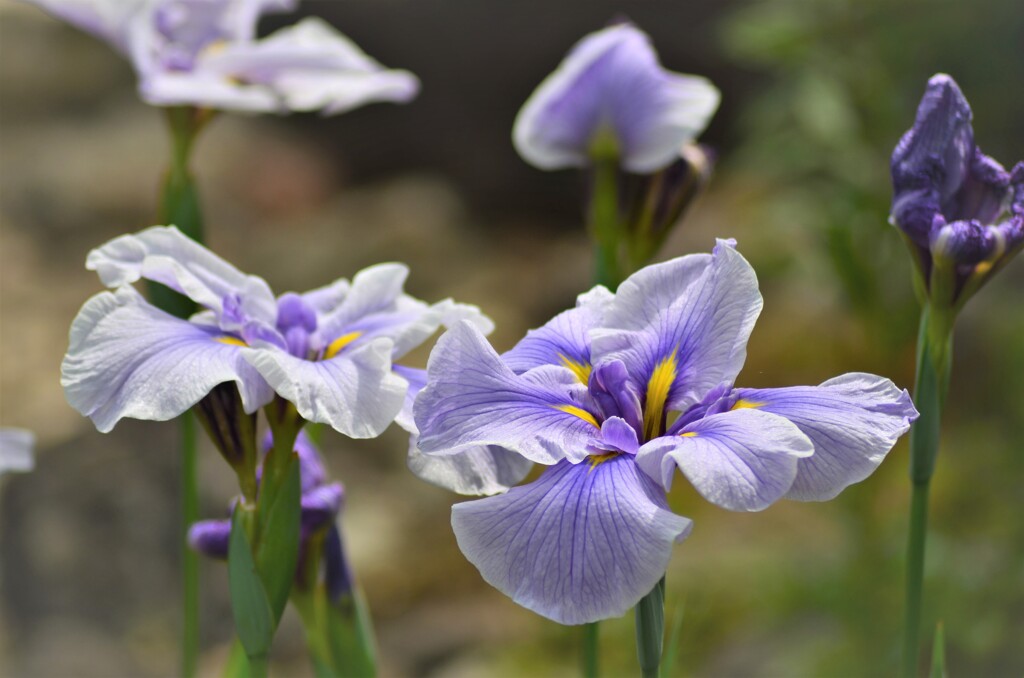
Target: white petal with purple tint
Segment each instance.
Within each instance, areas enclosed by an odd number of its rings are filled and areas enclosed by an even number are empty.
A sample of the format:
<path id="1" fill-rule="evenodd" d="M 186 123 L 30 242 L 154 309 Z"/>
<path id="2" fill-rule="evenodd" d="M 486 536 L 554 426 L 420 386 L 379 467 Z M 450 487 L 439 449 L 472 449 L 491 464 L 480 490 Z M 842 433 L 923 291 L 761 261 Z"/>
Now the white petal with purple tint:
<path id="1" fill-rule="evenodd" d="M 581 624 L 623 615 L 656 585 L 667 569 L 673 545 L 687 536 L 692 526 L 691 520 L 675 515 L 668 508 L 663 491 L 639 470 L 627 454 L 596 464 L 562 462 L 546 471 L 536 482 L 514 488 L 505 494 L 453 506 L 452 524 L 460 549 L 486 580 L 517 603 L 561 624 Z"/>
<path id="2" fill-rule="evenodd" d="M 799 460 L 795 479 L 787 498 L 809 501 L 821 501 L 833 498 L 845 488 L 868 477 L 877 467 L 902 435 L 906 433 L 918 414 L 907 391 L 899 389 L 888 379 L 865 373 L 850 373 L 829 380 L 816 387 L 809 386 L 768 389 L 739 389 L 735 392 L 746 406 L 784 417 L 796 425 L 814 444 L 814 455 Z"/>
<path id="3" fill-rule="evenodd" d="M 262 377 L 243 359 L 241 347 L 220 342 L 218 332 L 173 317 L 151 306 L 132 287 L 124 286 L 113 292 L 103 292 L 91 298 L 82 308 L 71 327 L 69 348 L 61 367 L 61 381 L 68 402 L 77 410 L 92 419 L 100 431 L 107 432 L 123 417 L 162 421 L 177 417 L 205 396 L 217 384 L 233 381 L 238 385 L 245 410 L 250 413 L 271 400 L 272 392 Z"/>

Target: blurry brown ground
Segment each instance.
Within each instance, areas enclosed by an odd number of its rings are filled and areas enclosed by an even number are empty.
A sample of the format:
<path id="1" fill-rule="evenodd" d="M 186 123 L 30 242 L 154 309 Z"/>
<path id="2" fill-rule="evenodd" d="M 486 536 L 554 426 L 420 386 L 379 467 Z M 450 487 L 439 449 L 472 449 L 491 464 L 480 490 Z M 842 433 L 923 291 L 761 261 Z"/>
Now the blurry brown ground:
<path id="1" fill-rule="evenodd" d="M 89 249 L 114 236 L 150 225 L 166 151 L 160 114 L 137 100 L 129 67 L 100 43 L 50 20 L 32 8 L 0 1 L 0 423 L 33 429 L 41 439 L 36 472 L 0 480 L 0 676 L 174 675 L 178 620 L 175 427 L 127 420 L 106 436 L 68 407 L 58 384 L 70 319 L 100 284 L 82 265 Z M 613 4 L 525 4 L 306 2 L 303 12 L 324 15 L 381 61 L 419 73 L 424 95 L 409 107 L 377 105 L 338 118 L 221 116 L 202 137 L 195 160 L 212 248 L 243 270 L 262 276 L 278 291 L 310 289 L 379 261 L 400 260 L 411 265 L 410 293 L 430 301 L 448 296 L 478 304 L 497 322 L 494 345 L 503 350 L 589 287 L 589 250 L 578 215 L 580 182 L 573 172 L 542 174 L 519 161 L 508 139 L 515 110 L 575 39 L 617 14 Z M 900 241 L 885 224 L 888 150 L 909 121 L 926 77 L 936 70 L 954 71 L 975 105 L 979 142 L 1005 163 L 1024 156 L 1020 10 L 1009 3 L 992 3 L 991 12 L 936 18 L 920 4 L 849 16 L 865 25 L 822 18 L 819 41 L 851 40 L 851 48 L 904 54 L 902 62 L 864 58 L 888 118 L 857 105 L 856 82 L 824 78 L 798 57 L 786 62 L 787 28 L 803 5 L 779 0 L 751 10 L 740 3 L 621 4 L 653 37 L 668 67 L 709 75 L 725 92 L 722 110 L 706 136 L 722 159 L 712 187 L 665 249 L 664 257 L 709 249 L 715 236 L 734 237 L 760 274 L 765 303 L 740 383 L 753 386 L 815 383 L 845 371 L 872 371 L 911 385 L 915 309 Z M 668 579 L 670 607 L 685 604 L 679 675 L 854 675 L 894 673 L 901 609 L 902 556 L 907 498 L 905 441 L 872 478 L 828 504 L 781 503 L 758 515 L 730 514 L 704 504 L 681 482 L 673 492 L 673 507 L 696 520 L 694 535 L 675 553 Z M 961 322 L 944 452 L 934 490 L 927 623 L 944 618 L 953 674 L 1020 675 L 1024 660 L 1024 525 L 1020 501 L 1024 420 L 1024 262 L 1018 261 L 971 306 Z M 344 530 L 377 625 L 385 675 L 570 675 L 576 672 L 577 634 L 519 608 L 483 583 L 456 548 L 447 520 L 453 496 L 416 480 L 404 468 L 406 437 L 393 430 L 373 441 L 327 436 L 324 456 L 349 491 Z M 203 673 L 216 676 L 233 633 L 223 565 L 208 562 L 203 568 Z M 822 223 L 865 224 L 846 246 L 882 271 L 874 297 L 862 300 L 835 275 L 835 234 Z M 633 674 L 632 622 L 627 617 L 602 626 L 602 656 L 608 675 Z M 203 515 L 220 516 L 233 493 L 233 479 L 211 447 L 202 455 Z M 286 674 L 308 674 L 298 624 L 288 618 L 274 647 Z M 841 168 L 822 185 L 793 186 L 793 152 L 817 161 Z M 953 56 L 924 41 L 921 21 L 965 31 Z M 757 60 L 758 38 L 775 35 L 782 58 Z M 889 120 L 881 129 L 857 127 L 857 120 Z M 835 17 L 845 17 L 846 3 L 829 2 Z M 794 149 L 788 134 L 813 142 Z"/>

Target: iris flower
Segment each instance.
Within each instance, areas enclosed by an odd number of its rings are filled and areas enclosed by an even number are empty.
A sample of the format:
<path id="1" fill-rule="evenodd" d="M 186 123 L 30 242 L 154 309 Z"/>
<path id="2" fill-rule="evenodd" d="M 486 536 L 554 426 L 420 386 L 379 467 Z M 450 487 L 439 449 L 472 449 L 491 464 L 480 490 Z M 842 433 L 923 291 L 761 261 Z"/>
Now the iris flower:
<path id="1" fill-rule="evenodd" d="M 402 292 L 408 269 L 397 263 L 375 265 L 356 274 L 351 282 L 344 279 L 304 294 L 288 293 L 275 297 L 264 279 L 244 273 L 171 227 L 153 227 L 137 234 L 118 237 L 88 254 L 87 264 L 112 291 L 100 292 L 85 304 L 71 326 L 69 348 L 62 365 L 62 382 L 68 402 L 106 433 L 123 417 L 160 421 L 175 418 L 201 400 L 218 384 L 235 382 L 245 411 L 251 413 L 278 396 L 293 403 L 304 420 L 324 423 L 351 437 L 372 437 L 381 433 L 402 409 L 408 382 L 392 370 L 392 363 L 426 340 L 441 326 L 463 319 L 488 332 L 493 325 L 474 307 L 445 300 L 431 306 Z M 142 278 L 163 284 L 193 300 L 203 310 L 185 321 L 153 307 L 130 285 Z"/>
<path id="2" fill-rule="evenodd" d="M 428 380 L 413 405 L 420 450 L 427 455 L 451 455 L 482 446 L 497 446 L 548 467 L 537 480 L 500 495 L 455 505 L 451 522 L 461 550 L 489 582 L 519 604 L 562 624 L 581 624 L 623 614 L 652 589 L 666 571 L 673 545 L 690 534 L 691 520 L 671 513 L 665 497 L 677 468 L 706 500 L 733 511 L 758 511 L 779 499 L 826 500 L 871 474 L 917 415 L 908 394 L 880 376 L 850 373 L 814 386 L 768 389 L 735 388 L 733 384 L 745 360 L 747 340 L 762 306 L 754 271 L 729 242 L 720 240 L 713 253 L 687 256 L 641 269 L 612 293 L 600 286 L 581 296 L 577 306 L 530 333 L 505 355 L 499 356 L 475 327 L 461 322 L 440 338 L 428 362 Z"/>
<path id="3" fill-rule="evenodd" d="M 679 159 L 683 146 L 701 134 L 717 107 L 720 97 L 718 90 L 704 78 L 667 71 L 660 64 L 649 37 L 630 23 L 620 23 L 588 35 L 575 45 L 559 67 L 540 85 L 523 106 L 515 121 L 513 139 L 517 150 L 526 161 L 542 169 L 588 166 L 595 156 L 612 154 L 618 157 L 624 170 L 645 175 L 662 169 Z"/>
<path id="4" fill-rule="evenodd" d="M 339 113 L 373 101 L 407 102 L 417 94 L 419 85 L 415 76 L 407 71 L 388 70 L 361 51 L 352 41 L 318 18 L 308 18 L 257 41 L 256 28 L 261 13 L 294 9 L 298 0 L 27 0 L 54 15 L 104 40 L 131 61 L 138 76 L 140 96 L 148 103 L 160 106 L 187 105 L 214 109 L 256 112 L 322 111 L 325 115 Z"/>
<path id="5" fill-rule="evenodd" d="M 323 539 L 324 579 L 332 601 L 351 591 L 352 576 L 343 549 L 336 521 L 344 503 L 344 489 L 340 483 L 329 483 L 320 454 L 304 432 L 299 432 L 294 449 L 298 458 L 301 484 L 300 557 L 296 575 L 321 569 L 305 567 L 304 560 L 308 555 L 308 542 L 319 534 Z M 193 549 L 207 556 L 222 559 L 228 558 L 231 523 L 230 519 L 198 521 L 189 528 L 188 542 Z M 263 445 L 264 453 L 272 447 L 272 439 L 268 434 Z M 308 589 L 317 583 L 299 580 L 299 585 Z"/>
<path id="6" fill-rule="evenodd" d="M 1024 162 L 1019 162 L 1011 172 L 980 150 L 974 139 L 971 108 L 956 82 L 949 75 L 939 74 L 930 79 L 918 109 L 914 126 L 902 137 L 893 154 L 891 166 L 894 191 L 891 220 L 908 238 L 924 280 L 930 283 L 936 262 L 948 264 L 952 269 L 954 301 L 968 282 L 982 283 L 1019 251 L 1024 241 Z"/>

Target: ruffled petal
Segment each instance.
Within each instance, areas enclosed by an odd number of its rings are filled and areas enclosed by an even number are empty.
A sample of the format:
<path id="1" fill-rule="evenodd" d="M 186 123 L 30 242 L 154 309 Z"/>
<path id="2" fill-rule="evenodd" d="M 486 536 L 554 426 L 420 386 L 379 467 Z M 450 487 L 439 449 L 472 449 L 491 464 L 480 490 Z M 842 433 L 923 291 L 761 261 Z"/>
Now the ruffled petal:
<path id="1" fill-rule="evenodd" d="M 691 520 L 671 513 L 661 489 L 638 469 L 629 456 L 619 456 L 596 465 L 561 462 L 546 471 L 536 482 L 511 489 L 507 494 L 454 505 L 451 522 L 460 548 L 486 581 L 523 606 L 561 624 L 583 624 L 624 614 L 655 586 L 667 569 L 673 544 L 684 539 L 692 528 Z"/>
<path id="2" fill-rule="evenodd" d="M 321 334 L 328 340 L 346 333 L 355 322 L 367 316 L 378 313 L 391 313 L 397 311 L 397 303 L 402 294 L 403 285 L 409 274 L 408 266 L 398 263 L 383 263 L 366 268 L 355 275 L 342 301 L 331 311 L 318 319 Z"/>
<path id="3" fill-rule="evenodd" d="M 645 417 L 657 410 L 682 410 L 701 399 L 720 383 L 733 381 L 745 362 L 747 341 L 762 307 L 756 276 L 751 266 L 732 246 L 732 242 L 719 240 L 709 261 L 700 257 L 684 257 L 645 270 L 623 283 L 623 295 L 617 294 L 608 314 L 607 328 L 591 333 L 595 363 L 617 359 L 623 362 L 644 402 Z M 653 301 L 643 301 L 648 293 Z"/>
<path id="4" fill-rule="evenodd" d="M 135 234 L 121 236 L 90 252 L 85 267 L 96 272 L 107 287 L 116 287 L 135 282 L 142 278 L 166 285 L 205 307 L 223 313 L 225 300 L 236 300 L 241 306 L 240 310 L 246 317 L 274 324 L 277 312 L 276 301 L 267 283 L 257 276 L 246 275 L 212 252 L 182 233 L 174 226 L 155 226 Z"/>
<path id="5" fill-rule="evenodd" d="M 299 111 L 321 110 L 325 115 L 341 113 L 365 104 L 378 101 L 409 102 L 419 92 L 419 80 L 409 71 L 386 69 L 359 49 L 351 40 L 320 19 L 310 17 L 258 41 L 232 43 L 223 49 L 210 51 L 201 58 L 198 65 L 199 69 L 219 76 L 226 81 L 232 80 L 260 86 L 277 99 L 284 110 Z"/>
<path id="6" fill-rule="evenodd" d="M 687 425 L 681 434 L 660 437 L 642 446 L 637 456 L 637 462 L 644 471 L 661 483 L 666 490 L 670 488 L 675 467 L 681 471 L 705 499 L 726 509 L 737 511 L 755 511 L 762 510 L 782 497 L 790 490 L 797 473 L 798 460 L 811 456 L 814 450 L 813 444 L 795 425 L 783 417 L 749 409 L 742 409 L 706 417 Z"/>
<path id="7" fill-rule="evenodd" d="M 513 140 L 521 156 L 542 170 L 584 166 L 589 163 L 595 142 L 606 136 L 619 154 L 622 166 L 632 172 L 649 173 L 665 167 L 677 158 L 682 145 L 699 135 L 718 106 L 719 91 L 705 79 L 668 72 L 661 67 L 647 35 L 630 24 L 619 24 L 588 35 L 575 45 L 562 63 L 538 88 L 524 105 L 515 122 Z"/>
<path id="8" fill-rule="evenodd" d="M 383 432 L 400 411 L 406 391 L 406 382 L 391 371 L 391 341 L 382 338 L 368 342 L 328 360 L 316 361 L 303 360 L 276 348 L 242 349 L 243 355 L 281 397 L 293 403 L 301 416 L 308 421 L 328 424 L 338 431 L 352 438 L 372 438 Z"/>
<path id="9" fill-rule="evenodd" d="M 505 492 L 522 481 L 533 467 L 533 463 L 521 455 L 497 446 L 485 446 L 469 448 L 452 455 L 426 455 L 418 449 L 418 435 L 411 433 L 407 461 L 408 467 L 419 478 L 437 486 L 462 495 L 492 495 Z"/>
<path id="10" fill-rule="evenodd" d="M 419 449 L 426 453 L 450 454 L 469 448 L 494 445 L 515 451 L 538 463 L 551 464 L 565 458 L 580 460 L 587 456 L 586 445 L 600 431 L 592 413 L 580 407 L 585 388 L 568 369 L 553 367 L 541 367 L 519 377 L 505 364 L 478 330 L 463 320 L 440 338 L 431 354 L 428 366 L 428 382 L 417 398 L 414 407 L 415 424 L 420 433 Z"/>
<path id="11" fill-rule="evenodd" d="M 907 391 L 898 389 L 889 379 L 862 373 L 850 373 L 829 380 L 816 387 L 809 386 L 771 389 L 738 389 L 734 392 L 743 408 L 753 408 L 784 417 L 796 425 L 814 444 L 814 455 L 799 460 L 796 477 L 785 497 L 805 501 L 821 501 L 832 499 L 848 486 L 864 479 L 871 474 L 918 415 Z"/>
<path id="12" fill-rule="evenodd" d="M 203 398 L 217 384 L 233 381 L 237 384 L 245 410 L 250 413 L 271 400 L 272 392 L 262 377 L 243 359 L 241 347 L 221 342 L 217 331 L 178 319 L 151 306 L 132 287 L 124 286 L 113 292 L 103 292 L 93 297 L 85 304 L 72 324 L 68 351 L 63 361 L 61 382 L 69 403 L 82 414 L 90 417 L 101 432 L 108 432 L 122 417 L 162 421 L 177 417 Z"/>
<path id="13" fill-rule="evenodd" d="M 561 313 L 540 328 L 532 330 L 510 350 L 501 356 L 504 361 L 515 373 L 521 373 L 542 365 L 562 365 L 574 370 L 584 384 L 591 368 L 591 353 L 589 332 L 602 322 L 605 309 L 614 297 L 604 286 L 597 286 L 578 297 L 576 307 Z"/>

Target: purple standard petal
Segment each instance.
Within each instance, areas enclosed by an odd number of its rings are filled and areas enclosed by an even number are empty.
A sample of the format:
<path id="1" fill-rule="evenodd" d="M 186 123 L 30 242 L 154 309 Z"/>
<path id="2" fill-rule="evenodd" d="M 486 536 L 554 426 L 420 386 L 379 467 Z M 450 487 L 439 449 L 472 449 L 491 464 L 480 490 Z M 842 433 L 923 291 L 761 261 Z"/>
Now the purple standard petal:
<path id="1" fill-rule="evenodd" d="M 829 380 L 816 387 L 809 386 L 771 389 L 738 389 L 732 393 L 738 398 L 736 408 L 752 408 L 784 417 L 796 425 L 813 443 L 814 455 L 799 459 L 796 478 L 785 497 L 805 501 L 821 501 L 832 499 L 848 486 L 864 479 L 872 473 L 918 415 L 907 391 L 899 389 L 888 379 L 865 373 L 850 373 Z"/>
<path id="2" fill-rule="evenodd" d="M 617 295 L 607 314 L 606 328 L 592 332 L 594 363 L 621 359 L 643 402 L 645 439 L 651 440 L 663 431 L 668 410 L 684 410 L 721 383 L 733 381 L 745 362 L 746 344 L 762 305 L 755 273 L 747 261 L 726 241 L 719 241 L 709 263 L 703 258 L 683 257 L 642 271 L 623 283 L 623 293 Z M 643 302 L 646 290 L 658 305 Z M 658 287 L 678 293 L 677 297 L 658 291 Z"/>
<path id="3" fill-rule="evenodd" d="M 301 527 L 308 532 L 313 532 L 333 522 L 341 510 L 345 494 L 342 486 L 339 482 L 320 486 L 302 494 L 301 499 Z"/>
<path id="4" fill-rule="evenodd" d="M 178 319 L 151 306 L 132 287 L 124 286 L 113 292 L 103 292 L 91 298 L 82 308 L 71 327 L 69 348 L 61 367 L 61 382 L 69 403 L 78 411 L 91 418 L 100 431 L 108 433 L 122 417 L 162 421 L 177 417 L 207 395 L 215 385 L 232 381 L 237 384 L 245 411 L 251 413 L 272 399 L 272 392 L 262 377 L 242 357 L 242 349 L 217 331 Z"/>
<path id="5" fill-rule="evenodd" d="M 532 330 L 510 350 L 502 355 L 503 361 L 515 372 L 519 374 L 542 365 L 559 365 L 567 367 L 574 372 L 582 383 L 587 383 L 591 370 L 591 356 L 589 332 L 602 323 L 605 308 L 614 297 L 604 286 L 597 286 L 578 297 L 576 307 L 561 313 L 540 328 Z"/>
<path id="6" fill-rule="evenodd" d="M 809 438 L 795 425 L 783 417 L 751 409 L 742 409 L 706 417 L 687 425 L 681 434 L 660 437 L 644 445 L 637 455 L 637 464 L 669 490 L 676 466 L 705 499 L 727 509 L 737 511 L 756 511 L 764 509 L 785 495 L 790 489 L 797 474 L 798 461 L 813 454 L 814 447 Z"/>
<path id="7" fill-rule="evenodd" d="M 636 467 L 630 456 L 622 455 L 594 464 L 561 462 L 546 471 L 536 482 L 511 489 L 507 494 L 454 505 L 451 521 L 460 549 L 486 580 L 517 603 L 561 624 L 582 624 L 624 614 L 655 586 L 667 569 L 673 544 L 686 538 L 692 526 L 691 521 L 670 512 L 662 490 Z"/>
<path id="8" fill-rule="evenodd" d="M 429 359 L 427 384 L 417 397 L 414 407 L 415 424 L 420 433 L 419 448 L 426 453 L 451 454 L 468 448 L 495 445 L 512 450 L 537 463 L 552 464 L 562 459 L 581 460 L 587 456 L 587 443 L 599 433 L 599 426 L 592 413 L 581 406 L 585 388 L 568 369 L 546 366 L 537 368 L 522 376 L 516 375 L 501 359 L 479 331 L 463 320 L 439 339 Z"/>
<path id="9" fill-rule="evenodd" d="M 161 283 L 187 296 L 197 303 L 225 316 L 231 304 L 237 304 L 235 324 L 239 326 L 246 317 L 274 324 L 277 313 L 277 305 L 269 286 L 259 277 L 244 274 L 209 250 L 183 234 L 174 226 L 156 226 L 134 234 L 121 236 L 90 252 L 87 259 L 86 268 L 96 271 L 105 285 L 115 287 L 135 282 L 142 278 Z"/>
<path id="10" fill-rule="evenodd" d="M 328 424 L 341 433 L 354 438 L 375 437 L 385 430 L 401 409 L 406 389 L 406 382 L 391 371 L 391 341 L 380 337 L 332 358 L 315 362 L 302 359 L 276 348 L 241 349 L 241 354 L 266 380 L 281 397 L 293 403 L 301 416 L 308 421 Z"/>
<path id="11" fill-rule="evenodd" d="M 207 520 L 196 522 L 189 527 L 187 535 L 187 541 L 190 548 L 206 556 L 221 559 L 226 559 L 228 555 L 231 526 L 231 520 Z"/>
<path id="12" fill-rule="evenodd" d="M 704 78 L 673 73 L 662 68 L 648 36 L 630 24 L 619 24 L 588 35 L 574 46 L 563 62 L 538 88 L 524 105 L 515 122 L 513 139 L 520 156 L 542 170 L 588 165 L 596 144 L 613 143 L 624 169 L 638 173 L 649 173 L 665 167 L 677 158 L 681 147 L 701 133 L 719 104 L 719 91 Z"/>
<path id="13" fill-rule="evenodd" d="M 387 69 L 364 53 L 349 39 L 321 19 L 307 18 L 293 26 L 282 29 L 262 40 L 251 42 L 235 42 L 222 49 L 209 52 L 201 58 L 198 69 L 223 78 L 247 83 L 272 93 L 282 110 L 299 111 L 321 110 L 325 115 L 341 113 L 371 102 L 386 101 L 405 103 L 414 98 L 419 90 L 419 80 L 409 71 Z"/>
<path id="14" fill-rule="evenodd" d="M 35 436 L 31 431 L 19 428 L 3 427 L 0 430 L 0 477 L 6 472 L 30 472 L 34 467 L 34 458 Z"/>

